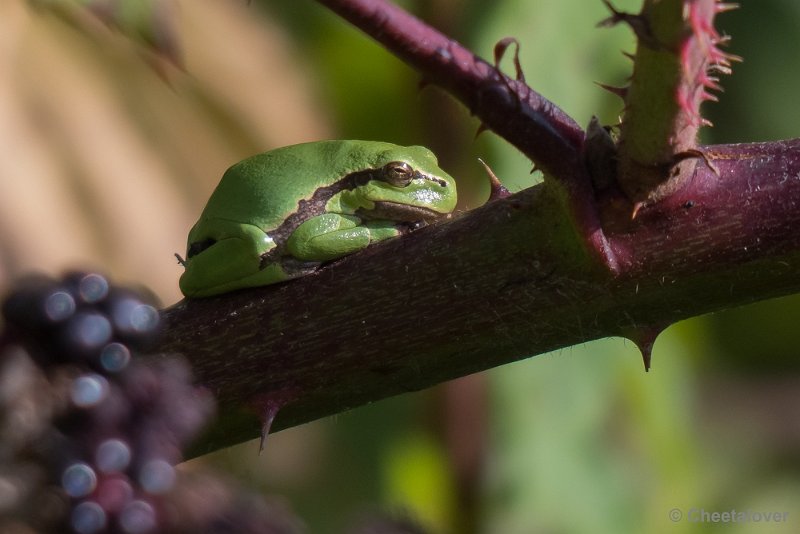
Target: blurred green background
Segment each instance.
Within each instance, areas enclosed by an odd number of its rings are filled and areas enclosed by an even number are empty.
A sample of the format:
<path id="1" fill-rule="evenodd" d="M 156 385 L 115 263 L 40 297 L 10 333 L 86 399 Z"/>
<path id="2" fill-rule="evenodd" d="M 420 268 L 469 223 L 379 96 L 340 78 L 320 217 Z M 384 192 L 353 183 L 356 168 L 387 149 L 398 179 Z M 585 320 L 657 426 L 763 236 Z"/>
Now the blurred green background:
<path id="1" fill-rule="evenodd" d="M 655 343 L 653 370 L 645 375 L 637 349 L 624 339 L 610 339 L 569 348 L 271 435 L 264 455 L 257 456 L 258 443 L 248 443 L 187 464 L 213 463 L 265 494 L 282 495 L 314 533 L 354 532 L 374 513 L 406 514 L 440 534 L 504 533 L 735 532 L 800 532 L 800 379 L 797 355 L 800 297 L 787 297 L 680 323 L 669 328 Z M 427 145 L 439 154 L 442 166 L 459 179 L 462 210 L 481 205 L 488 191 L 478 157 L 484 158 L 513 191 L 535 183 L 529 161 L 490 132 L 474 138 L 478 123 L 467 111 L 432 86 L 419 91 L 419 76 L 312 0 L 180 0 L 142 0 L 111 18 L 114 30 L 78 8 L 79 1 L 4 0 L 0 5 L 0 290 L 29 270 L 58 273 L 69 267 L 90 267 L 110 273 L 118 282 L 147 284 L 168 305 L 179 299 L 174 252 L 183 252 L 185 236 L 225 167 L 243 157 L 278 146 L 322 138 L 363 138 Z M 487 58 L 497 40 L 510 35 L 521 41 L 521 59 L 528 82 L 583 124 L 595 113 L 606 123 L 615 123 L 621 103 L 592 82 L 624 85 L 631 64 L 620 52 L 634 50 L 628 28 L 595 29 L 608 12 L 599 0 L 429 0 L 402 4 Z M 784 139 L 800 135 L 800 61 L 800 5 L 794 0 L 762 0 L 720 17 L 717 27 L 734 38 L 728 50 L 745 58 L 723 82 L 722 102 L 704 107 L 716 127 L 702 132 L 706 143 Z M 697 524 L 685 517 L 691 510 L 788 512 L 787 523 Z M 636 10 L 639 2 L 617 0 L 619 9 Z M 670 521 L 672 509 L 681 510 L 682 520 Z M 509 57 L 502 67 L 513 73 Z"/>

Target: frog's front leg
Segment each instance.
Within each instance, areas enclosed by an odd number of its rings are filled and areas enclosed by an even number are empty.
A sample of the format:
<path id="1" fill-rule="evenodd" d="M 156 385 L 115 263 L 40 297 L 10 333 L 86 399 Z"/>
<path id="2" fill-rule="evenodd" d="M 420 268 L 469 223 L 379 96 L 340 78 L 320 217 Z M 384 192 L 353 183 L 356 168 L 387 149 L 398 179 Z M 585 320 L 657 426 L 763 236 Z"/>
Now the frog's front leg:
<path id="1" fill-rule="evenodd" d="M 372 243 L 399 235 L 396 223 L 389 221 L 374 221 L 364 222 L 359 216 L 329 213 L 310 218 L 304 222 L 291 234 L 286 243 L 287 251 L 290 255 L 298 259 L 308 261 L 327 261 L 347 255 L 365 248 Z"/>

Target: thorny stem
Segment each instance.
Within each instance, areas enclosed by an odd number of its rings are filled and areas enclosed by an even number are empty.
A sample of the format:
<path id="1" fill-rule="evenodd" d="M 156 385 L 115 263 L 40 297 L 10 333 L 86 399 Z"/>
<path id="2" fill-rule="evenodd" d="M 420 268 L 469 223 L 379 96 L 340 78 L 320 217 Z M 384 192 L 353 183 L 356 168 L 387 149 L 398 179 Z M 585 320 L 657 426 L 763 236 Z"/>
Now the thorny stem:
<path id="1" fill-rule="evenodd" d="M 397 56 L 419 71 L 426 82 L 433 83 L 445 89 L 465 104 L 469 110 L 480 118 L 484 125 L 508 140 L 534 161 L 545 174 L 556 176 L 573 176 L 584 134 L 575 121 L 554 104 L 523 83 L 506 76 L 454 40 L 444 35 L 395 5 L 384 0 L 317 0 L 372 37 Z"/>
<path id="2" fill-rule="evenodd" d="M 635 33 L 638 41 L 631 84 L 625 93 L 625 110 L 620 130 L 620 139 L 617 156 L 619 185 L 635 206 L 634 211 L 645 202 L 653 203 L 670 195 L 682 187 L 691 175 L 697 156 L 697 131 L 706 122 L 700 115 L 700 106 L 704 101 L 717 99 L 708 91 L 718 88 L 717 79 L 709 75 L 710 70 L 729 72 L 730 61 L 736 58 L 720 51 L 718 46 L 723 40 L 713 27 L 715 14 L 730 7 L 715 0 L 645 0 L 642 10 L 637 16 L 616 11 L 607 0 L 603 0 L 612 11 L 612 16 L 603 23 L 607 25 L 622 22 L 629 24 Z"/>
<path id="3" fill-rule="evenodd" d="M 719 177 L 698 159 L 695 175 L 680 193 L 641 213 L 631 231 L 614 239 L 615 253 L 627 267 L 625 273 L 610 278 L 605 270 L 594 268 L 550 188 L 541 185 L 490 203 L 448 223 L 433 225 L 338 261 L 309 276 L 291 282 L 205 299 L 186 299 L 164 312 L 165 338 L 158 352 L 181 353 L 192 362 L 197 377 L 216 394 L 223 415 L 197 454 L 261 435 L 263 409 L 272 401 L 286 402 L 273 423 L 277 431 L 386 397 L 422 388 L 554 349 L 604 337 L 626 335 L 644 344 L 649 336 L 635 336 L 689 317 L 800 290 L 800 155 L 800 140 L 785 142 L 708 147 Z"/>
<path id="4" fill-rule="evenodd" d="M 315 274 L 292 282 L 214 298 L 182 301 L 164 312 L 167 333 L 159 352 L 181 352 L 194 363 L 197 376 L 218 395 L 225 417 L 214 429 L 201 450 L 210 450 L 260 435 L 259 411 L 245 408 L 270 400 L 271 392 L 298 392 L 276 416 L 274 429 L 279 430 L 396 394 L 412 391 L 549 350 L 607 336 L 626 335 L 649 347 L 657 330 L 680 319 L 800 290 L 800 149 L 800 140 L 700 148 L 706 158 L 687 159 L 688 178 L 681 189 L 643 209 L 636 219 L 599 225 L 599 211 L 615 211 L 615 198 L 597 198 L 583 166 L 583 133 L 570 118 L 519 81 L 508 79 L 464 48 L 390 4 L 379 0 L 319 0 L 378 40 L 436 84 L 455 95 L 488 126 L 526 153 L 550 176 L 544 184 L 492 202 L 446 224 L 437 224 L 338 261 Z"/>

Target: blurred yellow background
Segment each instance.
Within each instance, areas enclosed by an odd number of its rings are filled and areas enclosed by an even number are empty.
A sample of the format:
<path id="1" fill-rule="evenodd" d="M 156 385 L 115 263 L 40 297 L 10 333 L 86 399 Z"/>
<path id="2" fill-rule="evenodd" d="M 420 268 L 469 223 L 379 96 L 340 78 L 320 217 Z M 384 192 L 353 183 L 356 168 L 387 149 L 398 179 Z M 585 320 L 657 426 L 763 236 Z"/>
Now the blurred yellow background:
<path id="1" fill-rule="evenodd" d="M 178 300 L 177 279 L 181 271 L 172 254 L 185 252 L 185 237 L 223 171 L 233 162 L 271 147 L 330 136 L 332 132 L 303 64 L 284 30 L 243 2 L 155 2 L 172 8 L 162 17 L 179 43 L 184 72 L 157 58 L 143 43 L 133 42 L 69 2 L 44 3 L 39 10 L 22 0 L 5 0 L 0 7 L 0 220 L 2 244 L 0 283 L 5 288 L 16 276 L 33 269 L 56 274 L 69 267 L 80 266 L 105 270 L 116 280 L 147 285 L 167 304 Z"/>
<path id="2" fill-rule="evenodd" d="M 104 0 L 104 4 L 129 6 L 111 16 L 112 28 L 82 9 L 80 0 L 0 1 L 0 289 L 7 290 L 18 276 L 35 270 L 55 274 L 76 266 L 106 272 L 118 283 L 145 284 L 168 306 L 180 298 L 176 283 L 181 271 L 172 254 L 185 252 L 185 237 L 223 171 L 239 159 L 277 146 L 325 138 L 362 138 L 431 146 L 463 191 L 462 210 L 482 204 L 487 182 L 476 158 L 483 157 L 513 191 L 533 184 L 529 161 L 489 133 L 474 138 L 478 123 L 461 107 L 432 87 L 419 91 L 419 76 L 311 0 L 238 1 L 234 0 Z M 198 460 L 224 468 L 260 491 L 284 496 L 315 533 L 340 532 L 379 510 L 406 511 L 437 534 L 505 533 L 704 532 L 714 526 L 688 520 L 691 509 L 789 512 L 785 523 L 741 522 L 716 525 L 726 532 L 800 532 L 800 390 L 797 323 L 800 298 L 788 297 L 685 322 L 671 328 L 655 343 L 653 371 L 644 375 L 638 353 L 630 342 L 612 339 L 566 349 L 453 382 L 422 393 L 395 398 L 271 436 L 263 456 L 254 442 Z M 633 38 L 627 29 L 598 30 L 593 26 L 608 14 L 599 0 L 434 0 L 402 4 L 487 58 L 497 40 L 513 34 L 522 44 L 521 59 L 528 82 L 583 124 L 595 113 L 606 123 L 615 122 L 621 103 L 591 82 L 623 85 L 631 67 L 620 51 L 633 51 Z M 722 102 L 705 106 L 716 127 L 702 133 L 710 143 L 776 139 L 800 135 L 799 79 L 800 6 L 788 0 L 761 0 L 720 18 L 719 27 L 733 36 L 731 51 L 746 58 L 723 83 Z M 616 7 L 635 11 L 637 1 L 619 1 Z"/>

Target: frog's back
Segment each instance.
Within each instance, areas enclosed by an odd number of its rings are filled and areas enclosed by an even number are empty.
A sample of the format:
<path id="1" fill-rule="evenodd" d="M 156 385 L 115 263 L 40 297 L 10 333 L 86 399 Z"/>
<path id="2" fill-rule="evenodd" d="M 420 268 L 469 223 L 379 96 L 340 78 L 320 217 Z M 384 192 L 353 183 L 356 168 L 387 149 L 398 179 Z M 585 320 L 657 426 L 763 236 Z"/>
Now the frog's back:
<path id="1" fill-rule="evenodd" d="M 398 148 L 387 142 L 334 140 L 301 144 L 280 148 L 248 158 L 234 165 L 227 170 L 211 197 L 201 217 L 207 219 L 218 218 L 253 223 L 266 231 L 277 226 L 289 215 L 297 210 L 299 201 L 310 198 L 319 188 L 328 186 L 352 172 L 365 169 L 375 164 L 380 153 Z"/>

